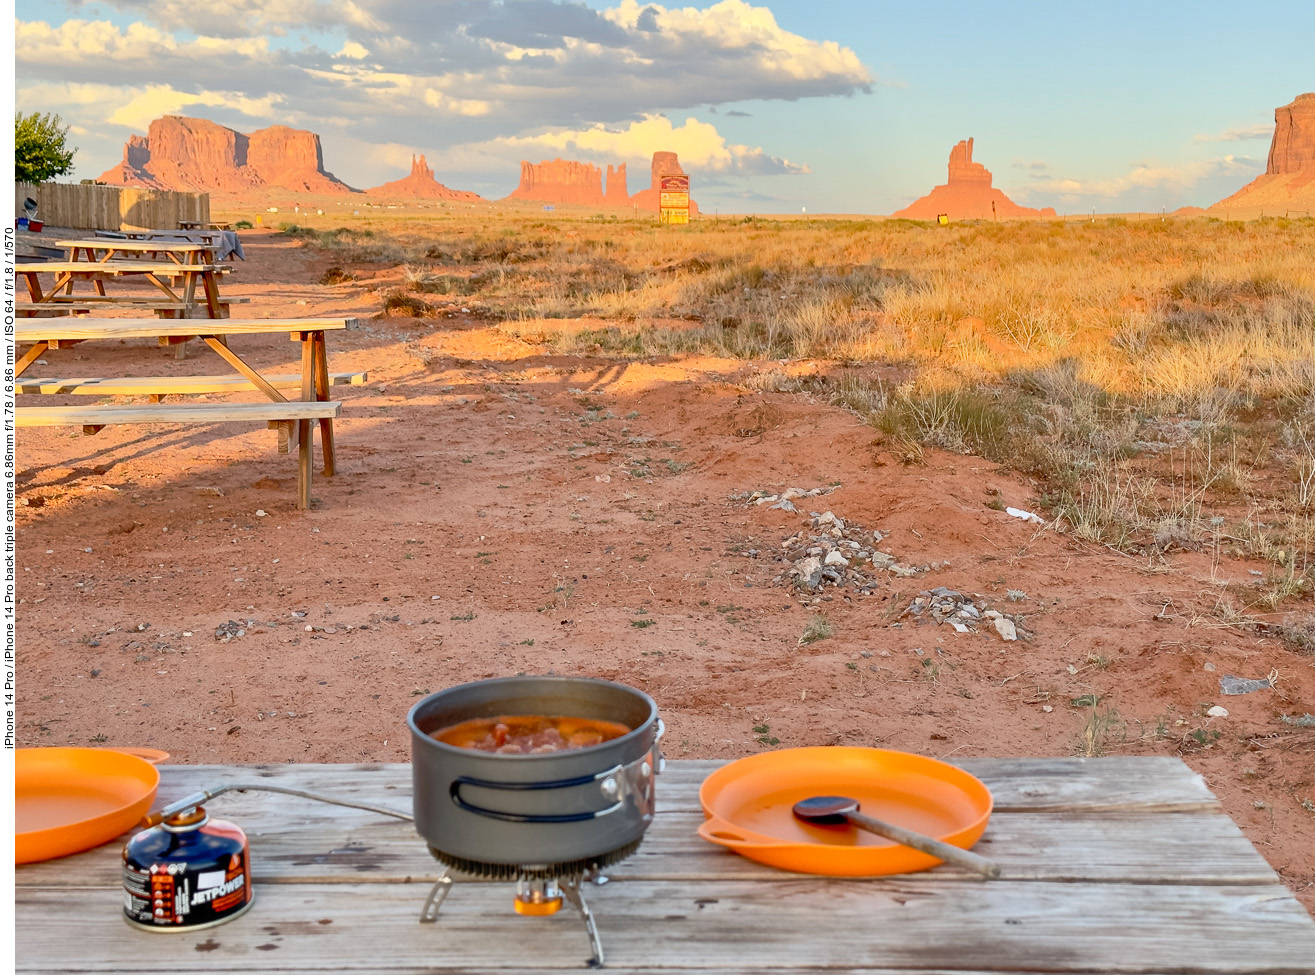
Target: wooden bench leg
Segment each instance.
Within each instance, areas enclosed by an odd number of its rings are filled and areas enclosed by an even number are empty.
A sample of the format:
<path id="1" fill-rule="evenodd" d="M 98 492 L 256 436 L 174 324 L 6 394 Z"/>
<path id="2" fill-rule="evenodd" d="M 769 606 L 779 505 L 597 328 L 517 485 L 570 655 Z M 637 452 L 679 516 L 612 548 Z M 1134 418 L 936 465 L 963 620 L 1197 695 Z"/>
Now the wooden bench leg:
<path id="1" fill-rule="evenodd" d="M 312 465 L 311 444 L 311 421 L 307 419 L 297 421 L 299 442 L 298 457 L 298 498 L 297 507 L 302 510 L 309 509 L 311 502 Z"/>
<path id="2" fill-rule="evenodd" d="M 15 377 L 19 377 L 42 355 L 49 349 L 49 343 L 42 341 L 38 341 L 19 359 L 15 366 Z"/>
<path id="3" fill-rule="evenodd" d="M 328 401 L 330 397 L 329 392 L 329 380 L 327 370 L 327 358 L 324 332 L 315 332 L 313 340 L 313 353 L 315 372 L 314 376 L 316 399 L 320 401 Z M 333 421 L 330 417 L 320 418 L 321 447 L 324 461 L 323 473 L 327 478 L 335 475 Z"/>

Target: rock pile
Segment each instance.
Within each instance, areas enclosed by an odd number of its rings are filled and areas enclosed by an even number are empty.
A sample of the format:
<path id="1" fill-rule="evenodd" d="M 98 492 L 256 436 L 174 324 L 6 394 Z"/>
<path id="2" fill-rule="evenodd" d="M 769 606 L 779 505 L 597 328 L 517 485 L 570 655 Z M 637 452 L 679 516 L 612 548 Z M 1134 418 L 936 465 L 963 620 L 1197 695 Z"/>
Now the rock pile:
<path id="1" fill-rule="evenodd" d="M 977 632 L 979 626 L 990 624 L 1004 642 L 1014 642 L 1021 635 L 1026 639 L 1029 634 L 1023 629 L 1021 617 L 986 608 L 985 601 L 980 608 L 973 600 L 983 598 L 975 595 L 971 597 L 959 591 L 942 586 L 919 593 L 901 614 L 900 619 L 913 617 L 918 625 L 929 621 L 939 624 L 949 624 L 959 633 Z"/>
<path id="2" fill-rule="evenodd" d="M 910 577 L 950 564 L 938 562 L 921 565 L 904 564 L 895 555 L 877 548 L 886 536 L 880 530 L 870 530 L 854 522 L 847 522 L 829 510 L 822 512 L 809 511 L 809 524 L 781 542 L 781 555 L 767 554 L 772 560 L 790 562 L 790 568 L 772 579 L 774 585 L 792 585 L 804 594 L 820 594 L 828 583 L 833 587 L 851 587 L 857 594 L 870 594 L 879 586 L 882 572 L 898 577 Z M 799 511 L 796 500 L 821 496 L 835 491 L 834 485 L 809 490 L 790 488 L 778 494 L 756 491 L 730 496 L 747 504 L 794 512 Z M 765 554 L 751 548 L 742 554 L 750 558 L 760 558 Z"/>

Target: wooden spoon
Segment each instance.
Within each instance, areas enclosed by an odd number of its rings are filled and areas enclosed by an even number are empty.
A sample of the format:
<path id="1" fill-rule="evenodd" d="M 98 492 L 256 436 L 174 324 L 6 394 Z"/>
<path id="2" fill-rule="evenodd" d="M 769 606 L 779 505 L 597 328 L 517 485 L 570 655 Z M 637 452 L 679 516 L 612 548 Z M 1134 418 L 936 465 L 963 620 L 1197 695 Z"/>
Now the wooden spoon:
<path id="1" fill-rule="evenodd" d="M 920 833 L 859 813 L 860 803 L 852 798 L 837 796 L 814 796 L 795 803 L 792 812 L 797 819 L 817 825 L 832 826 L 854 826 L 884 837 L 947 862 L 959 865 L 989 878 L 1000 876 L 1000 866 L 987 858 Z"/>

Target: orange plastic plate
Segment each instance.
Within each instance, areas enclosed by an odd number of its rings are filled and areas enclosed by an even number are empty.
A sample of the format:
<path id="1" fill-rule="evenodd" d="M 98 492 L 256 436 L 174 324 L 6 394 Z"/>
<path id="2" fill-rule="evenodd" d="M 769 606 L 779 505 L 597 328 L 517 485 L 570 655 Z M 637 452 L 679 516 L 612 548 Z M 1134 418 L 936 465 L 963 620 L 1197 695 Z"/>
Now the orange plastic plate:
<path id="1" fill-rule="evenodd" d="M 159 774 L 153 762 L 167 757 L 167 753 L 141 749 L 134 753 L 105 749 L 56 747 L 16 749 L 15 804 L 15 841 L 16 863 L 28 863 L 60 857 L 95 847 L 116 838 L 136 825 L 149 809 L 158 788 Z"/>
<path id="2" fill-rule="evenodd" d="M 858 800 L 864 813 L 968 849 L 981 837 L 991 814 L 992 798 L 986 786 L 973 776 L 949 764 L 914 754 L 880 749 L 849 747 L 812 747 L 769 752 L 732 762 L 711 774 L 701 785 L 700 798 L 707 820 L 699 827 L 699 836 L 758 862 L 790 871 L 836 876 L 877 876 L 919 871 L 938 865 L 941 860 L 857 828 L 813 825 L 796 820 L 791 810 L 796 801 L 817 795 L 842 795 Z"/>

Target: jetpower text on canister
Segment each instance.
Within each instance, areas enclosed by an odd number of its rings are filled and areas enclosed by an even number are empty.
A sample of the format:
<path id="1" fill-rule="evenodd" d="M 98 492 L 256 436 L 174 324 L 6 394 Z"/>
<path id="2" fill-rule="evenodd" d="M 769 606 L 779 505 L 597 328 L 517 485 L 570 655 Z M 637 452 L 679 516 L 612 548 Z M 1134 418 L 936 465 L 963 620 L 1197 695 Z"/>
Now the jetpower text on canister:
<path id="1" fill-rule="evenodd" d="M 193 930 L 220 924 L 243 913 L 253 902 L 247 839 L 242 830 L 232 823 L 209 819 L 202 807 L 197 806 L 169 818 L 157 826 L 137 834 L 125 847 L 123 854 L 124 914 L 129 923 L 149 931 Z"/>

